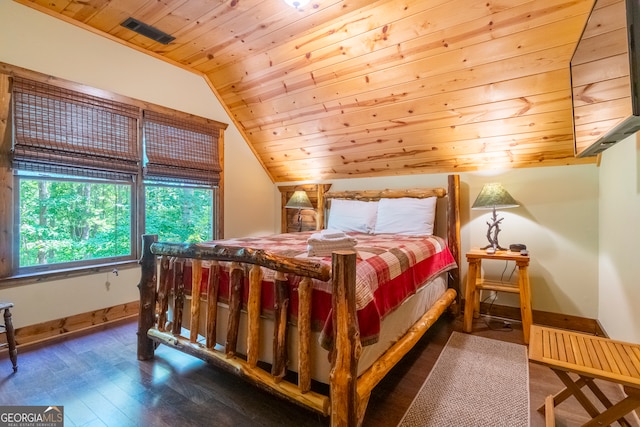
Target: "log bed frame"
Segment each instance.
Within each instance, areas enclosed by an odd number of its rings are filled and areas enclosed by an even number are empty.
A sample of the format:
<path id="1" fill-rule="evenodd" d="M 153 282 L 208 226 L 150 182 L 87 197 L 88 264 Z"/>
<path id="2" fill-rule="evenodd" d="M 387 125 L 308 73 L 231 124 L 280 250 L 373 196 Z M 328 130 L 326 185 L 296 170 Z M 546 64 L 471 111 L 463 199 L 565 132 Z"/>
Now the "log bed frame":
<path id="1" fill-rule="evenodd" d="M 138 333 L 138 360 L 148 360 L 154 357 L 154 349 L 161 343 L 225 369 L 274 394 L 331 418 L 331 426 L 361 426 L 372 389 L 415 344 L 446 309 L 459 301 L 459 269 L 449 272 L 449 288 L 442 296 L 416 323 L 368 369 L 357 378 L 357 366 L 361 348 L 356 320 L 355 289 L 356 254 L 352 251 L 339 251 L 332 254 L 332 268 L 315 261 L 278 256 L 262 250 L 221 245 L 209 246 L 175 243 L 158 243 L 156 235 L 144 235 L 141 261 L 140 306 Z M 217 295 L 220 261 L 231 262 L 230 277 L 229 323 L 224 347 L 216 346 L 215 325 L 207 321 L 207 330 L 199 335 L 205 337 L 205 343 L 198 342 L 201 298 L 191 298 L 189 337 L 181 336 L 181 321 L 185 297 L 183 288 L 177 285 L 174 291 L 174 323 L 166 323 L 170 289 L 168 285 L 169 259 L 174 258 L 192 260 L 192 294 L 199 294 L 203 259 L 212 261 L 205 307 L 207 319 L 215 319 L 217 308 Z M 329 397 L 312 390 L 309 363 L 309 350 L 311 343 L 310 311 L 312 278 L 326 281 L 331 279 L 333 284 L 332 305 L 335 345 L 330 355 L 331 365 Z M 331 194 L 331 197 L 347 197 L 370 200 L 382 197 L 425 197 L 436 195 L 441 198 L 447 196 L 447 238 L 449 247 L 459 266 L 460 251 L 459 192 L 459 175 L 449 175 L 447 189 L 372 192 L 368 191 Z M 274 270 L 276 295 L 273 341 L 273 362 L 270 373 L 258 366 L 258 347 L 260 336 L 260 298 L 262 274 L 260 266 Z M 288 293 L 285 272 L 302 277 L 299 287 L 298 330 L 299 334 L 297 383 L 284 379 L 288 355 L 286 349 Z M 247 357 L 236 354 L 244 269 L 240 265 L 249 263 L 249 299 L 247 305 Z M 177 262 L 173 271 L 181 278 L 181 264 Z M 157 272 L 157 257 L 160 258 L 159 279 Z"/>

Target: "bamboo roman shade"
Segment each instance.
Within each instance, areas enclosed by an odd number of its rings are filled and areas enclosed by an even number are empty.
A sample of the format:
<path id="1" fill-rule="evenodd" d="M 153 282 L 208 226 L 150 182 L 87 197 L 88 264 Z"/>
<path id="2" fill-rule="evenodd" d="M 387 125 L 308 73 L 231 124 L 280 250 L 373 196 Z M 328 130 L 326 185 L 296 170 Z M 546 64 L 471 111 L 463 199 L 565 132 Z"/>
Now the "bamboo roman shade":
<path id="1" fill-rule="evenodd" d="M 52 173 L 60 173 L 105 178 L 129 178 L 139 172 L 138 121 L 141 112 L 138 107 L 23 78 L 15 77 L 13 81 L 13 96 L 14 140 L 12 166 L 18 169 Z"/>
<path id="2" fill-rule="evenodd" d="M 152 111 L 144 110 L 143 131 L 147 162 L 144 169 L 144 175 L 145 179 L 206 185 L 218 185 L 221 169 L 218 150 L 218 141 L 220 134 L 220 130 L 218 126 L 205 120 L 190 120 L 176 117 Z"/>

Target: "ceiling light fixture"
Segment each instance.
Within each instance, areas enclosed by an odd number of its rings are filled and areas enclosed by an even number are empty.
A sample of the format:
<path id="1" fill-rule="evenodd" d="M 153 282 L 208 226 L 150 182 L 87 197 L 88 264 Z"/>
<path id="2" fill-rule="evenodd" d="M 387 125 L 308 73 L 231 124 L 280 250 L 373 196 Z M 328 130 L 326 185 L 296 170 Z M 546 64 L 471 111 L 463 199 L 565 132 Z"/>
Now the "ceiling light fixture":
<path id="1" fill-rule="evenodd" d="M 310 0 L 284 0 L 286 4 L 292 7 L 297 8 L 301 8 L 305 6 L 309 3 Z"/>

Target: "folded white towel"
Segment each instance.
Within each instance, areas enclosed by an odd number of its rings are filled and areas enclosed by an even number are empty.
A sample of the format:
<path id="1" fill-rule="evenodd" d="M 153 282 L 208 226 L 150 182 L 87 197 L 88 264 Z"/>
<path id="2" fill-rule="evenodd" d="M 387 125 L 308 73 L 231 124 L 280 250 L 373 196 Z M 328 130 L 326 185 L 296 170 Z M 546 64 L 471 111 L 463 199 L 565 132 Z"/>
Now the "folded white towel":
<path id="1" fill-rule="evenodd" d="M 355 245 L 349 244 L 328 246 L 324 245 L 311 245 L 311 244 L 307 246 L 308 256 L 318 256 L 322 257 L 331 256 L 332 252 L 340 250 L 355 250 Z"/>
<path id="2" fill-rule="evenodd" d="M 324 229 L 320 231 L 321 236 L 324 238 L 330 239 L 342 237 L 346 237 L 347 236 L 344 232 L 340 230 L 328 229 Z"/>
<path id="3" fill-rule="evenodd" d="M 322 233 L 314 233 L 307 240 L 308 245 L 307 248 L 309 256 L 330 256 L 333 251 L 338 250 L 349 250 L 354 248 L 358 242 L 356 238 L 343 233 L 341 237 L 330 238 L 323 236 Z"/>
<path id="4" fill-rule="evenodd" d="M 307 240 L 307 244 L 328 244 L 326 245 L 335 244 L 339 244 L 345 242 L 349 243 L 354 245 L 357 244 L 357 239 L 344 233 L 344 236 L 333 238 L 329 238 L 324 236 L 320 233 L 313 233 Z"/>

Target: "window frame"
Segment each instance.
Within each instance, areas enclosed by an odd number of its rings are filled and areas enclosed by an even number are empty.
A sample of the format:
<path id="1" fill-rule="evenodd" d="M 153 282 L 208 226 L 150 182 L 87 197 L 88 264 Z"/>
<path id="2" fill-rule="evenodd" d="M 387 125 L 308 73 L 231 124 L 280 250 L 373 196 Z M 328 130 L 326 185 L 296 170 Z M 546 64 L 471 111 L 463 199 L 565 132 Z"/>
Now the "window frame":
<path id="1" fill-rule="evenodd" d="M 13 192 L 20 192 L 10 163 L 11 137 L 13 133 L 11 126 L 11 90 L 10 77 L 17 76 L 108 99 L 131 104 L 140 108 L 141 114 L 138 123 L 138 148 L 142 159 L 142 111 L 147 110 L 176 117 L 185 120 L 196 120 L 218 128 L 219 134 L 216 146 L 219 164 L 221 169 L 217 186 L 210 186 L 213 193 L 212 208 L 213 239 L 223 238 L 224 155 L 224 132 L 228 124 L 182 112 L 165 107 L 65 80 L 6 64 L 0 62 L 0 287 L 19 285 L 110 271 L 114 268 L 137 268 L 141 249 L 141 237 L 145 229 L 145 185 L 143 178 L 142 161 L 137 175 L 133 175 L 132 192 L 132 232 L 131 239 L 133 254 L 132 259 L 110 259 L 104 258 L 90 261 L 87 265 L 76 265 L 43 271 L 16 271 L 15 266 L 19 255 L 15 240 L 11 235 L 15 230 L 18 220 L 15 213 L 17 196 Z"/>
<path id="2" fill-rule="evenodd" d="M 16 249 L 16 254 L 13 258 L 12 270 L 19 276 L 25 276 L 33 274 L 53 272 L 59 270 L 64 270 L 131 261 L 135 261 L 137 254 L 137 246 L 134 237 L 136 233 L 136 212 L 138 212 L 138 203 L 136 195 L 136 187 L 134 177 L 129 181 L 119 181 L 78 177 L 31 174 L 14 171 L 14 186 L 17 190 L 14 194 L 13 206 L 14 210 L 14 222 L 13 245 Z M 21 224 L 20 213 L 20 179 L 27 179 L 49 181 L 70 182 L 104 184 L 125 185 L 129 187 L 130 207 L 129 223 L 130 235 L 130 252 L 126 255 L 105 257 L 57 263 L 28 266 L 20 266 L 20 228 Z"/>

